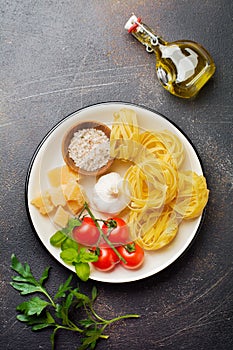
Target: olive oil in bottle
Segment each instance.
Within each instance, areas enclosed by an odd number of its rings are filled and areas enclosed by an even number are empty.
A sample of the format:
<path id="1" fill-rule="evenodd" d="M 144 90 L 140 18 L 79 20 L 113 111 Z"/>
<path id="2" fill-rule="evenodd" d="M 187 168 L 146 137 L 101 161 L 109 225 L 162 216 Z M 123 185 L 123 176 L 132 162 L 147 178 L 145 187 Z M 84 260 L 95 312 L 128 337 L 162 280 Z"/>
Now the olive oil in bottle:
<path id="1" fill-rule="evenodd" d="M 155 53 L 156 57 L 156 70 L 158 78 L 164 88 L 172 94 L 182 98 L 193 98 L 199 91 L 213 75 L 215 71 L 215 64 L 209 53 L 199 44 L 195 42 L 187 40 L 183 40 L 171 42 L 167 42 L 155 34 L 151 28 L 150 28 L 134 15 L 132 15 L 125 25 L 125 29 L 135 37 L 140 42 L 146 47 L 146 51 L 150 53 Z"/>

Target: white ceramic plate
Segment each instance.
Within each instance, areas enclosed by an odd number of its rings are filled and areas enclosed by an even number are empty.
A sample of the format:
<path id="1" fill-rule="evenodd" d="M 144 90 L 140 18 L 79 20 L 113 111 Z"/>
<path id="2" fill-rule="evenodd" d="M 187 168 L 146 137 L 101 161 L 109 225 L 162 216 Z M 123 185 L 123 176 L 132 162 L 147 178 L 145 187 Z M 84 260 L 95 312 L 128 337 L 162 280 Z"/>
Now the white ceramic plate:
<path id="1" fill-rule="evenodd" d="M 47 249 L 58 261 L 69 269 L 74 271 L 73 267 L 65 264 L 60 258 L 60 249 L 52 246 L 49 241 L 51 236 L 55 233 L 57 229 L 49 218 L 42 216 L 36 208 L 30 203 L 37 193 L 50 187 L 48 180 L 47 174 L 49 170 L 64 164 L 61 151 L 61 145 L 63 137 L 66 131 L 76 123 L 80 121 L 91 120 L 97 120 L 111 126 L 113 119 L 113 113 L 123 108 L 131 108 L 136 111 L 138 118 L 138 122 L 142 129 L 157 130 L 161 130 L 165 129 L 169 130 L 178 136 L 184 145 L 186 156 L 182 168 L 192 170 L 201 176 L 203 172 L 199 157 L 191 144 L 187 138 L 176 126 L 163 116 L 156 112 L 133 104 L 113 102 L 102 103 L 84 108 L 70 115 L 57 124 L 44 138 L 38 147 L 29 166 L 28 174 L 26 182 L 26 197 L 29 215 L 35 230 L 41 241 Z M 90 278 L 94 280 L 105 282 L 116 283 L 128 282 L 142 279 L 155 274 L 166 268 L 185 252 L 194 238 L 200 226 L 202 216 L 193 220 L 181 222 L 176 238 L 169 245 L 155 252 L 146 252 L 144 265 L 139 270 L 129 270 L 125 269 L 119 265 L 111 272 L 102 272 L 92 269 Z M 123 170 L 119 168 L 119 173 Z"/>

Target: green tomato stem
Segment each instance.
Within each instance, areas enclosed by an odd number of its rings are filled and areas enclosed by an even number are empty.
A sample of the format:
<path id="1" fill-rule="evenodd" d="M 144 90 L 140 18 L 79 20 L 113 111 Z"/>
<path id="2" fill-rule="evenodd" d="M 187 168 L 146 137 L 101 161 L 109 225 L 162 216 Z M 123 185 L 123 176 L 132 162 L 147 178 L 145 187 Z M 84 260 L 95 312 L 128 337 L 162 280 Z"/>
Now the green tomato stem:
<path id="1" fill-rule="evenodd" d="M 85 205 L 84 206 L 78 216 L 79 221 L 81 217 L 81 216 L 86 208 Z"/>
<path id="2" fill-rule="evenodd" d="M 98 221 L 93 214 L 88 205 L 87 202 L 85 202 L 84 207 L 87 211 L 88 213 L 95 223 L 96 226 L 100 234 L 100 235 L 105 241 L 113 250 L 119 258 L 122 261 L 126 264 L 127 263 L 126 261 L 114 246 L 112 243 L 103 232 L 98 222 Z"/>

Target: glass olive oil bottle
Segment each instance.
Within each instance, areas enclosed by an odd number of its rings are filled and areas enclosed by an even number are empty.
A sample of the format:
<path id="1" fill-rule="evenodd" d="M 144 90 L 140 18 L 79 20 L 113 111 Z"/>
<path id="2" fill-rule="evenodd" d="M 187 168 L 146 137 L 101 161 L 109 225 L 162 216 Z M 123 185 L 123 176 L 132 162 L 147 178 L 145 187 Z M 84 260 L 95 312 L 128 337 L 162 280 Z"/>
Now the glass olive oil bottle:
<path id="1" fill-rule="evenodd" d="M 213 75 L 216 68 L 213 60 L 204 47 L 195 42 L 187 40 L 183 40 L 171 42 L 167 42 L 155 34 L 153 30 L 145 24 L 140 21 L 142 20 L 134 15 L 132 15 L 125 25 L 125 29 L 135 37 L 140 42 L 146 47 L 146 51 L 150 53 L 155 53 L 156 57 L 156 70 L 158 78 L 164 88 L 172 94 L 182 98 L 193 98 Z"/>

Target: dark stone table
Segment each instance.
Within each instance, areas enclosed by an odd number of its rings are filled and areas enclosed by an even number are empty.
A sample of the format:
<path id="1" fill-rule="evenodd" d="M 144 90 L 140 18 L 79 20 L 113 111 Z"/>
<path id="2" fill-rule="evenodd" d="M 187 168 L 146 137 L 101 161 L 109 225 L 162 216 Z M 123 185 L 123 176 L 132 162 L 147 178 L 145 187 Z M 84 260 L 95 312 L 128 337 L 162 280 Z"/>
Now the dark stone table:
<path id="1" fill-rule="evenodd" d="M 94 284 L 100 293 L 95 307 L 107 317 L 112 317 L 129 312 L 141 314 L 141 319 L 129 320 L 116 324 L 109 329 L 110 339 L 99 343 L 96 349 L 140 349 L 229 350 L 233 348 L 232 297 L 232 258 L 233 254 L 232 233 L 232 193 L 233 187 L 232 146 L 233 99 L 232 94 L 233 77 L 232 72 L 232 28 L 233 4 L 230 0 L 158 1 L 128 1 L 86 0 L 70 1 L 2 0 L 0 4 L 1 60 L 0 81 L 1 97 L 0 123 L 1 161 L 1 222 L 1 293 L 1 348 L 7 350 L 50 349 L 49 330 L 34 333 L 26 326 L 16 320 L 16 307 L 23 299 L 9 284 L 11 279 L 10 258 L 14 252 L 21 261 L 27 261 L 38 278 L 46 266 L 53 267 L 47 285 L 52 292 L 71 273 L 53 258 L 40 242 L 28 219 L 25 203 L 25 181 L 30 160 L 37 146 L 46 133 L 65 116 L 85 106 L 104 101 L 128 101 L 157 110 L 179 126 L 192 141 L 201 157 L 210 190 L 210 196 L 203 225 L 193 245 L 180 259 L 158 274 L 137 282 L 122 284 L 110 284 L 92 281 L 78 283 L 83 291 L 89 293 Z M 161 87 L 156 77 L 154 57 L 146 53 L 142 46 L 124 30 L 124 23 L 134 11 L 161 36 L 169 41 L 186 38 L 203 44 L 213 56 L 217 69 L 214 76 L 194 100 L 182 100 L 171 95 Z M 57 350 L 76 350 L 79 337 L 75 334 L 61 332 L 57 339 Z"/>

